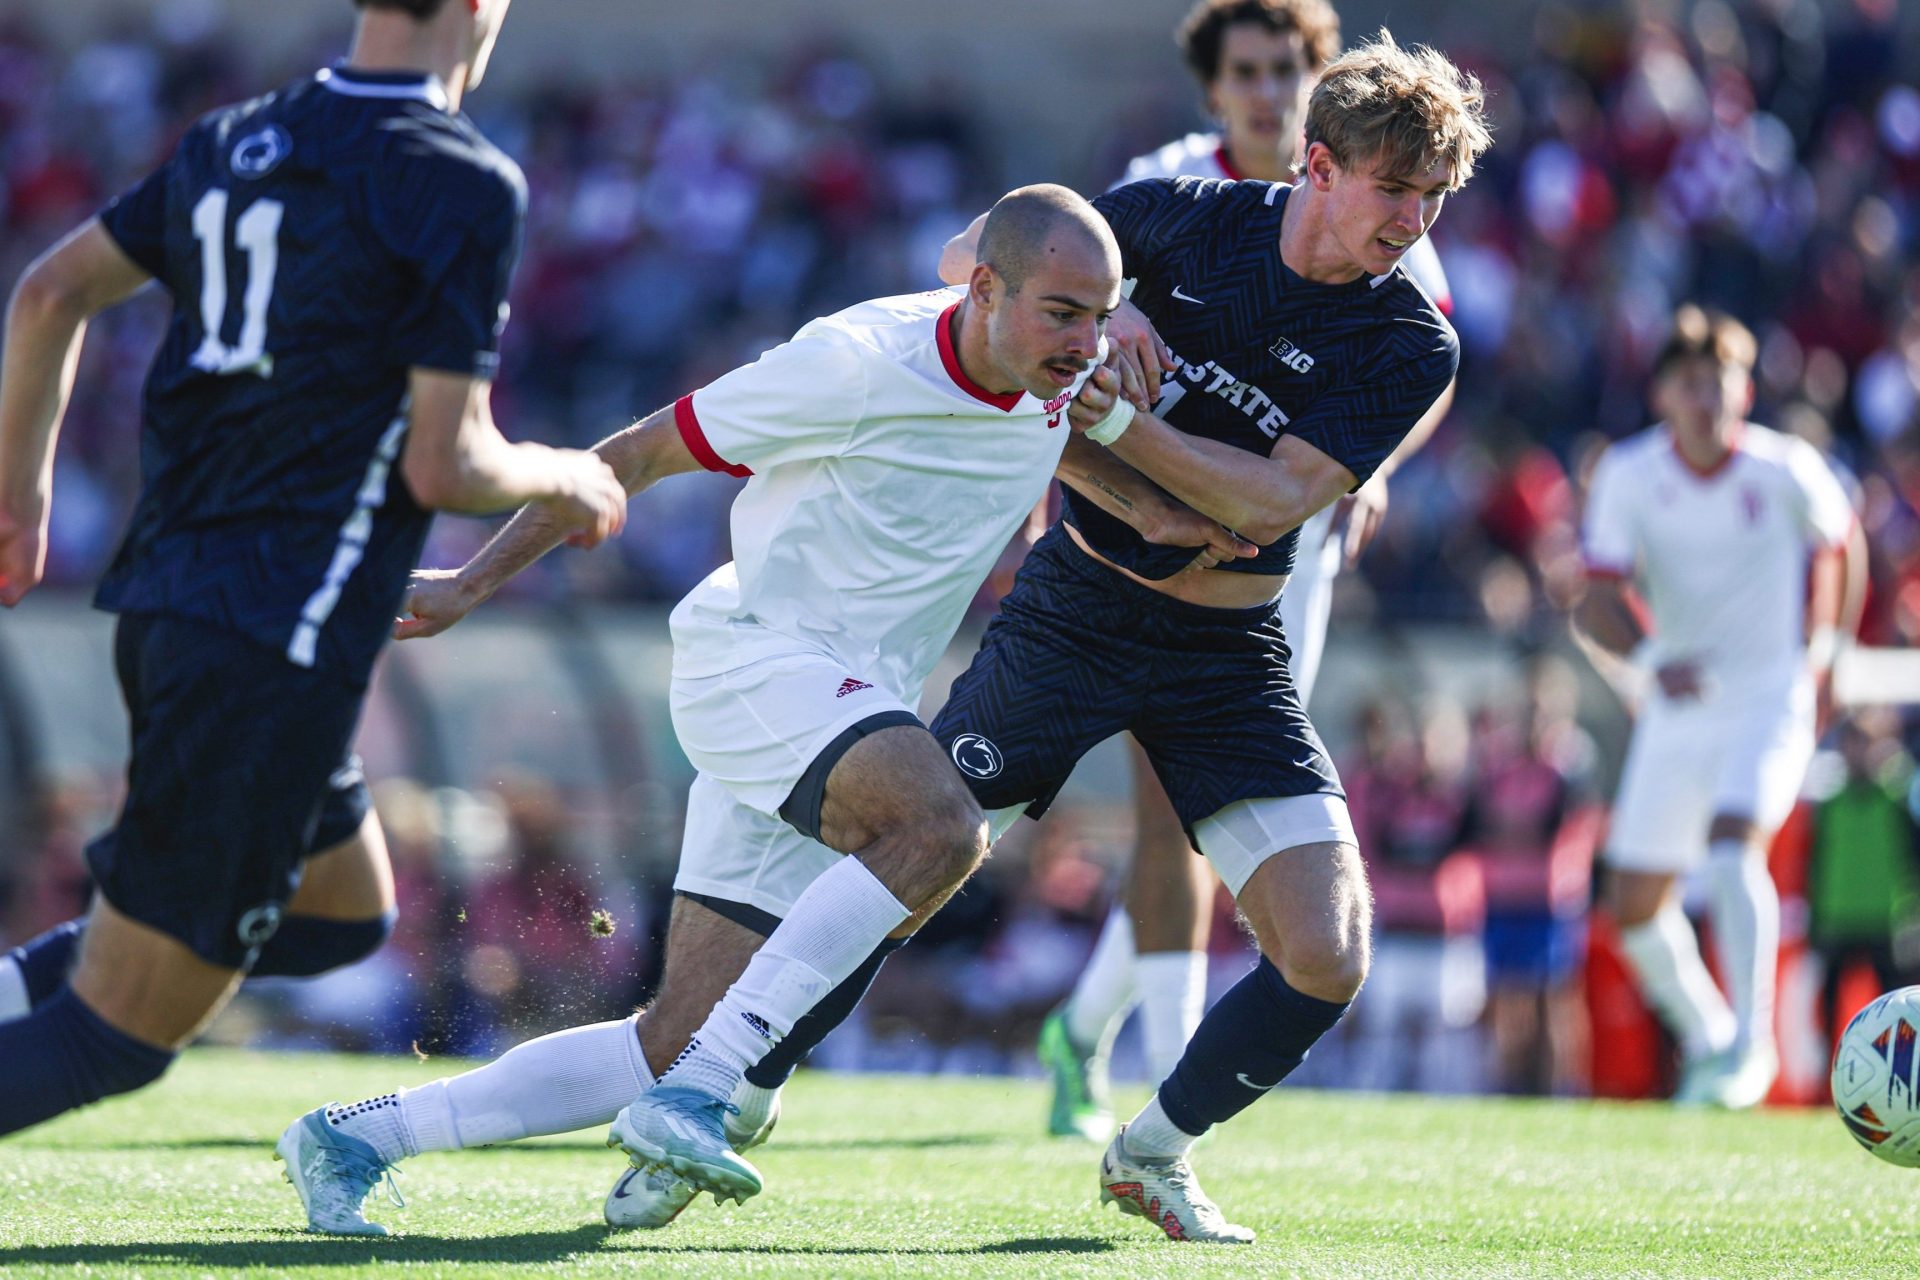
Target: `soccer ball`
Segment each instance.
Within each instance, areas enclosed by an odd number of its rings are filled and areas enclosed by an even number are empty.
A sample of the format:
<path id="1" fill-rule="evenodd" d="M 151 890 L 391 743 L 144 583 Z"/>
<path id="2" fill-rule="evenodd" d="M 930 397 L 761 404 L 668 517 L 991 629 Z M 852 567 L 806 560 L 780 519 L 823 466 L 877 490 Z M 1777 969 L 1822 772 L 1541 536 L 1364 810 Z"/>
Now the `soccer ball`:
<path id="1" fill-rule="evenodd" d="M 1920 1098 L 1916 1098 L 1916 1063 L 1920 1056 L 1920 987 L 1907 987 L 1881 995 L 1852 1019 L 1841 1036 L 1831 1069 L 1831 1095 L 1841 1119 L 1862 1147 L 1882 1159 L 1902 1167 L 1920 1167 Z"/>

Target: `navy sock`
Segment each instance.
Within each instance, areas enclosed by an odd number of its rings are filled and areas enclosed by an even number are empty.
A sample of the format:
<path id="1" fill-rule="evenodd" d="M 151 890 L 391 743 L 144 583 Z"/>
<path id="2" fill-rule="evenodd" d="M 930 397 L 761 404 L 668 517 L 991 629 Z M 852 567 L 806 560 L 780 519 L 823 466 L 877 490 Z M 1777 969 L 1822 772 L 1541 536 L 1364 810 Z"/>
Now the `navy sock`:
<path id="1" fill-rule="evenodd" d="M 263 946 L 249 973 L 250 977 L 287 976 L 305 977 L 317 975 L 352 963 L 374 953 L 390 935 L 398 913 L 391 911 L 379 917 L 360 921 L 338 921 L 298 915 L 285 915 L 275 933 Z"/>
<path id="2" fill-rule="evenodd" d="M 37 1007 L 63 985 L 70 970 L 84 926 L 84 917 L 55 926 L 7 954 L 20 966 L 31 1007 Z"/>
<path id="3" fill-rule="evenodd" d="M 864 996 L 887 957 L 908 939 L 886 939 L 854 973 L 824 996 L 764 1057 L 745 1072 L 747 1082 L 763 1088 L 778 1088 L 784 1084 L 801 1061 L 846 1019 Z"/>
<path id="4" fill-rule="evenodd" d="M 27 1016 L 0 1025 L 0 1134 L 12 1133 L 109 1096 L 135 1090 L 160 1078 L 176 1055 L 132 1038 L 107 1024 L 64 986 Z"/>
<path id="5" fill-rule="evenodd" d="M 1327 1002 L 1298 992 L 1287 983 L 1279 971 L 1264 955 L 1257 966 L 1221 998 L 1202 1020 L 1171 1076 L 1162 1084 L 1158 1095 L 1162 1110 L 1178 1128 L 1195 1136 L 1235 1115 L 1280 1082 L 1302 1062 L 1311 1046 L 1337 1022 L 1350 1005 Z"/>

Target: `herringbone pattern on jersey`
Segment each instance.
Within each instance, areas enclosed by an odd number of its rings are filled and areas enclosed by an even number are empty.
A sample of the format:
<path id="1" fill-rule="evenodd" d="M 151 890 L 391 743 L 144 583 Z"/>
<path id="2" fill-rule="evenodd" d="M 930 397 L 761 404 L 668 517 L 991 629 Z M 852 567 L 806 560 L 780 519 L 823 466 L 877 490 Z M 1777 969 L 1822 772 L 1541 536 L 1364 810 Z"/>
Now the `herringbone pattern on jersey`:
<path id="1" fill-rule="evenodd" d="M 1399 267 L 1383 278 L 1328 286 L 1304 280 L 1283 265 L 1277 243 L 1289 188 L 1273 184 L 1181 178 L 1130 183 L 1094 200 L 1121 244 L 1126 274 L 1139 280 L 1132 296 L 1180 361 L 1155 409 L 1172 427 L 1265 456 L 1280 434 L 1294 434 L 1366 480 L 1443 391 L 1457 365 L 1457 341 L 1447 321 Z M 1068 516 L 1108 558 L 1150 578 L 1168 577 L 1191 559 L 1178 549 L 1149 547 L 1128 527 L 1069 490 Z M 1297 539 L 1290 533 L 1257 557 L 1225 566 L 1233 572 L 1290 573 Z"/>

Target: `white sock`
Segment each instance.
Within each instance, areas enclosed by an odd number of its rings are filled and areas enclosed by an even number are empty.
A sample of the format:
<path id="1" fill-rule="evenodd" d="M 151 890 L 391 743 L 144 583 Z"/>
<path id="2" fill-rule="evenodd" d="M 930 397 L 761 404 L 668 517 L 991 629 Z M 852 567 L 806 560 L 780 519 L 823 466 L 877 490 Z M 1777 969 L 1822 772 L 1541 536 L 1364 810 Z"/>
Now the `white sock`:
<path id="1" fill-rule="evenodd" d="M 24 1016 L 31 1011 L 31 1003 L 23 972 L 18 962 L 10 956 L 0 956 L 0 1022 L 10 1021 Z"/>
<path id="2" fill-rule="evenodd" d="M 779 1095 L 779 1087 L 769 1088 L 756 1085 L 743 1077 L 740 1083 L 735 1089 L 730 1100 L 739 1112 L 735 1126 L 746 1132 L 754 1132 L 764 1125 Z"/>
<path id="3" fill-rule="evenodd" d="M 1690 1061 L 1731 1046 L 1735 1032 L 1734 1015 L 1705 968 L 1694 931 L 1677 904 L 1668 903 L 1647 922 L 1620 930 L 1623 947 L 1644 996 L 1680 1039 L 1682 1055 Z"/>
<path id="4" fill-rule="evenodd" d="M 1134 937 L 1129 913 L 1123 905 L 1114 905 L 1106 919 L 1092 953 L 1062 1011 L 1068 1038 L 1077 1046 L 1090 1052 L 1110 1043 L 1136 1001 Z"/>
<path id="5" fill-rule="evenodd" d="M 1727 984 L 1736 1023 L 1734 1049 L 1741 1053 L 1755 1045 L 1769 1045 L 1774 1041 L 1773 1010 L 1779 939 L 1779 902 L 1777 889 L 1763 861 L 1739 841 L 1721 840 L 1710 845 L 1708 871 L 1711 918 L 1718 959 Z"/>
<path id="6" fill-rule="evenodd" d="M 846 980 L 911 913 L 857 858 L 848 856 L 833 865 L 806 888 L 662 1078 L 661 1085 L 698 1089 L 720 1099 L 730 1099 L 745 1073 L 834 987 Z"/>
<path id="7" fill-rule="evenodd" d="M 469 1072 L 329 1111 L 328 1119 L 341 1130 L 370 1143 L 389 1162 L 424 1152 L 486 1145 L 610 1124 L 620 1110 L 653 1084 L 632 1018 L 564 1030 L 520 1044 L 493 1062 Z"/>
<path id="8" fill-rule="evenodd" d="M 1122 1139 L 1125 1152 L 1133 1157 L 1155 1160 L 1183 1157 L 1197 1141 L 1197 1136 L 1186 1133 L 1172 1122 L 1161 1107 L 1156 1094 L 1126 1127 Z"/>
<path id="9" fill-rule="evenodd" d="M 1136 983 L 1140 992 L 1147 1062 L 1154 1081 L 1163 1081 L 1172 1073 L 1204 1012 L 1208 956 L 1202 951 L 1141 953 L 1135 961 Z"/>

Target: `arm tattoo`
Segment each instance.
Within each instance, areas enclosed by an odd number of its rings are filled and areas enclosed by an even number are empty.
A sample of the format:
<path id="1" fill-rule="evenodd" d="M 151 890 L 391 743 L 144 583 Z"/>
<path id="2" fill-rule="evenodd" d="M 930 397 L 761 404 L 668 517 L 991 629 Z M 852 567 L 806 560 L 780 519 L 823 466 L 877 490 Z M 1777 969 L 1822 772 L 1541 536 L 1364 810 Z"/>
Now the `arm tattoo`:
<path id="1" fill-rule="evenodd" d="M 1113 500 L 1120 509 L 1130 512 L 1135 511 L 1135 504 L 1121 492 L 1114 488 L 1094 473 L 1083 473 L 1083 479 Z"/>

